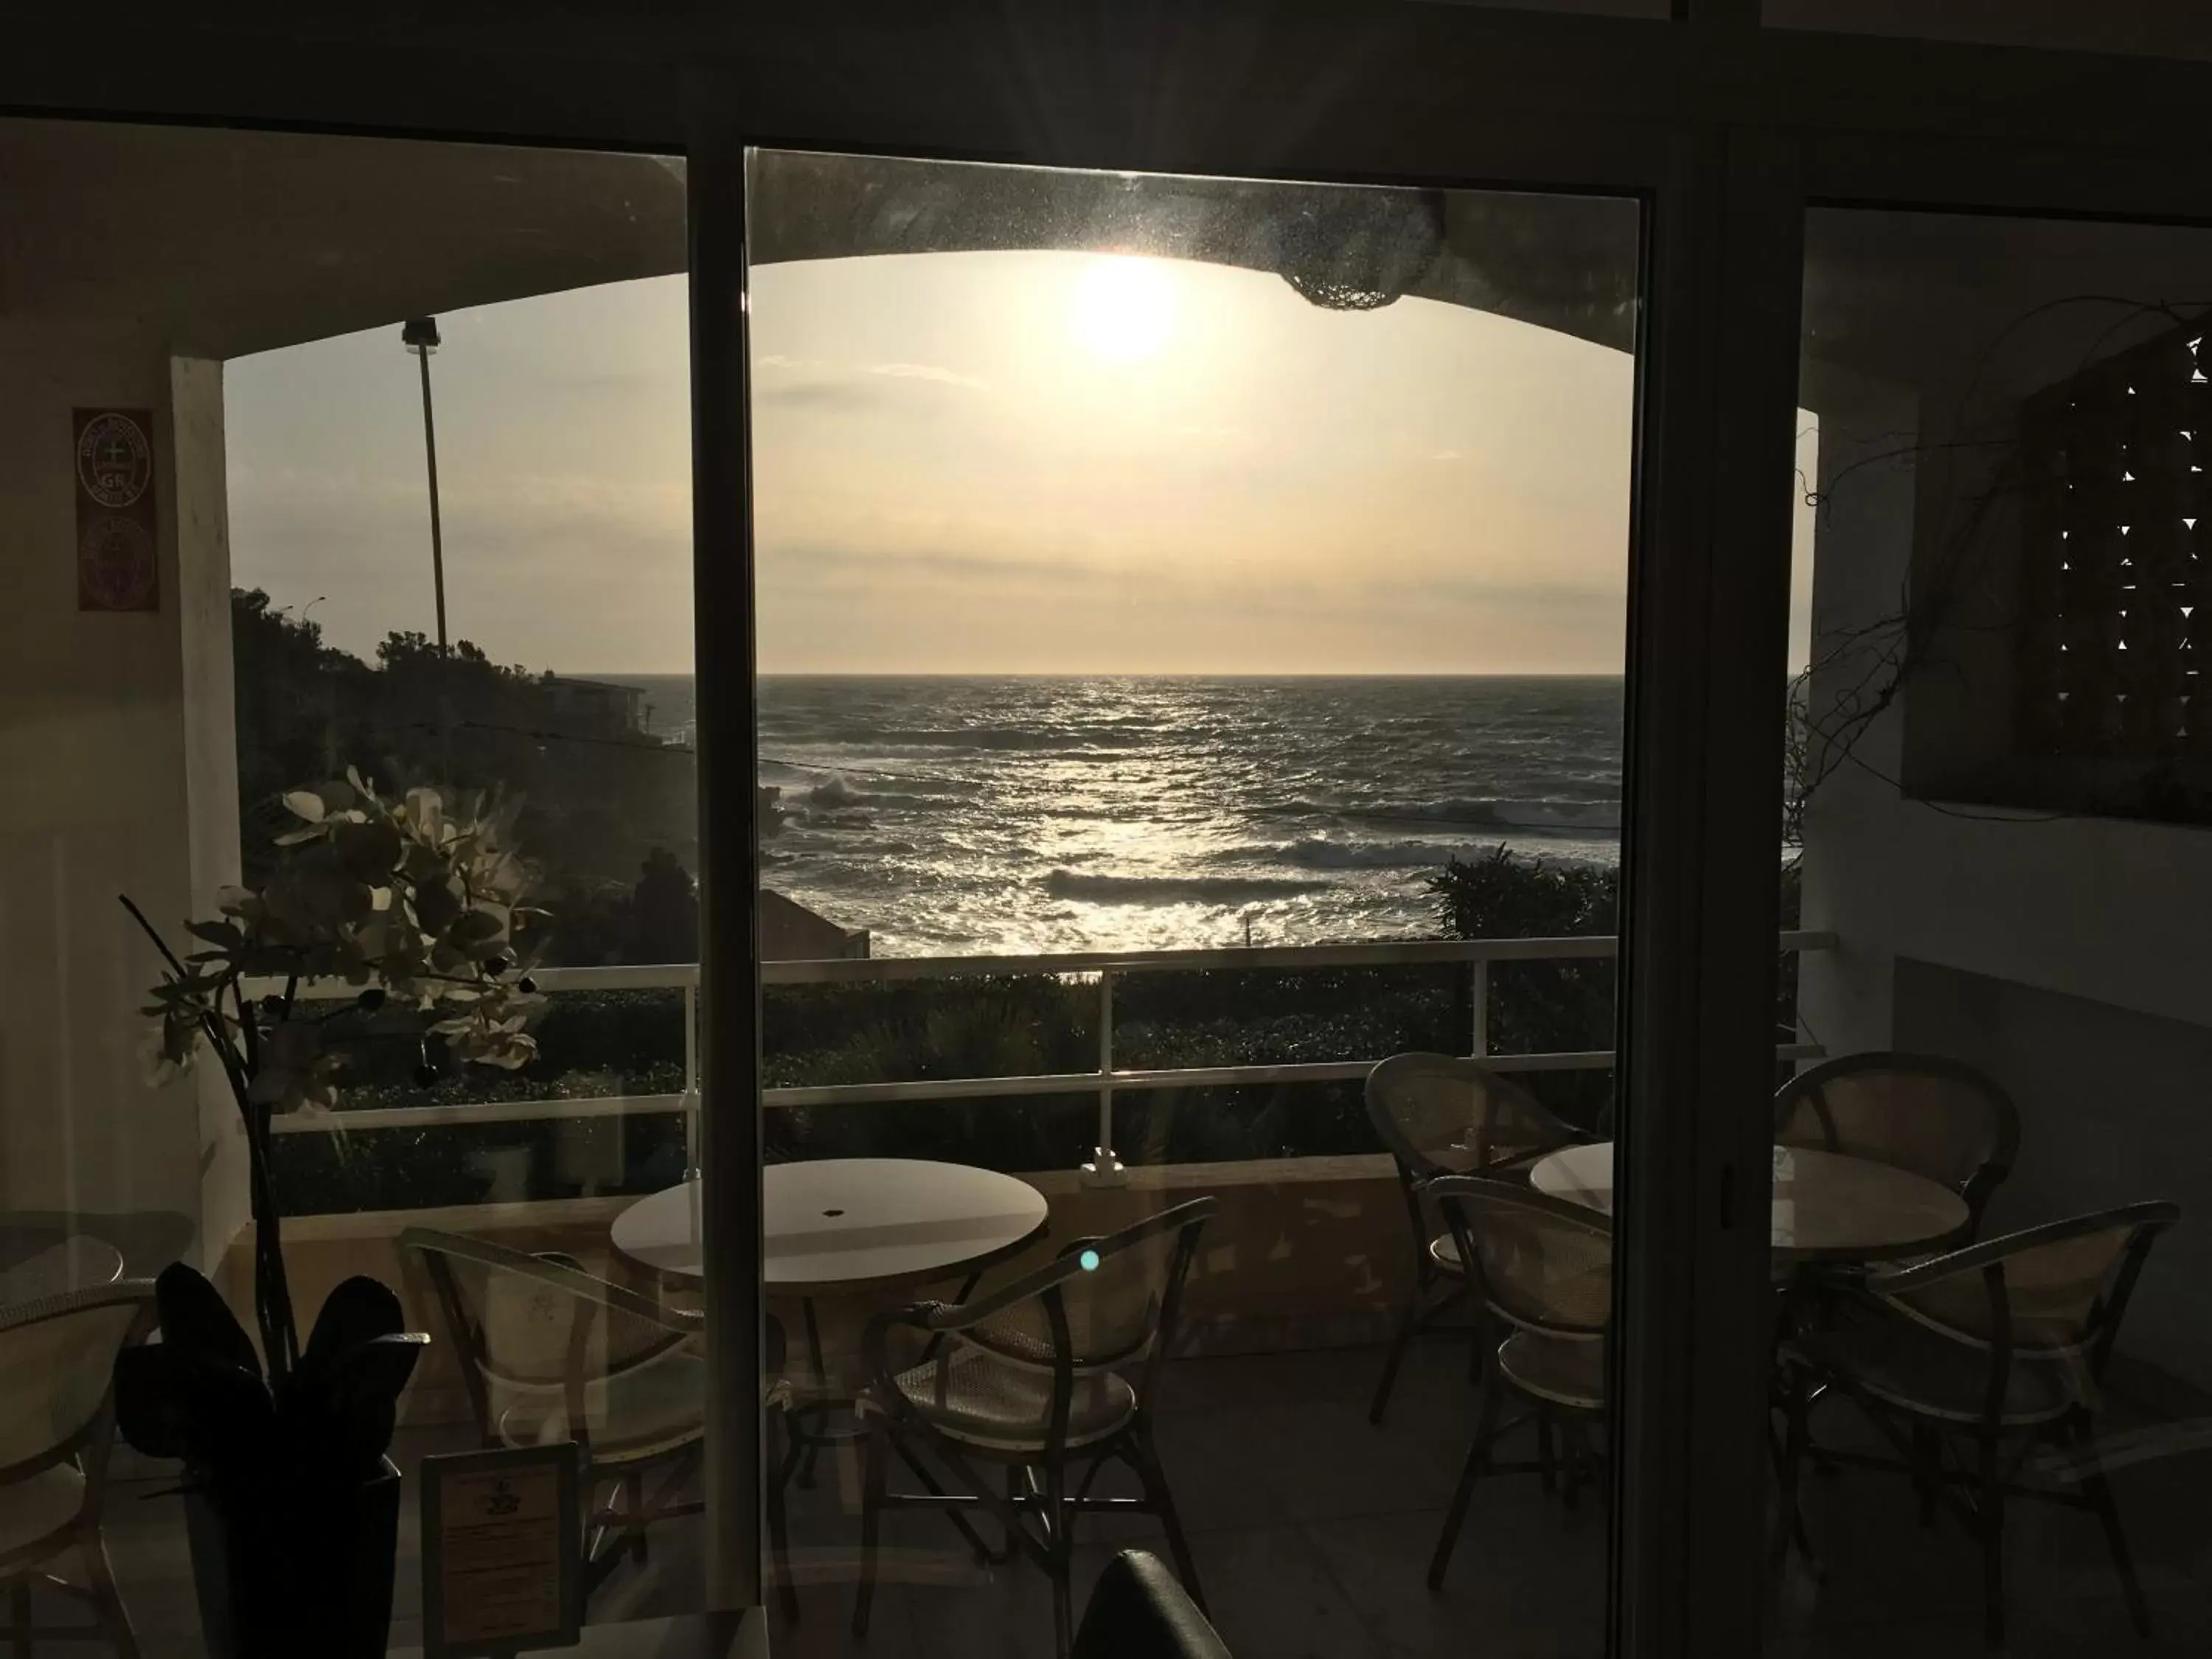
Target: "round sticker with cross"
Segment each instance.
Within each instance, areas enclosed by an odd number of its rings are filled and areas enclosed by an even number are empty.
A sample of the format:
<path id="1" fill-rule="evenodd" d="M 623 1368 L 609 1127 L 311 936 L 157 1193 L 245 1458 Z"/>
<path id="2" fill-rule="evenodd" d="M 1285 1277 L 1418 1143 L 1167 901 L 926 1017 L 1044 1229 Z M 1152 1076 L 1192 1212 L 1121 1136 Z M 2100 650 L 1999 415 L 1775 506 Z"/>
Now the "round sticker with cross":
<path id="1" fill-rule="evenodd" d="M 152 477 L 151 445 L 137 421 L 121 413 L 107 412 L 87 422 L 78 444 L 77 461 L 81 483 L 87 494 L 100 505 L 112 509 L 128 507 L 143 495 Z"/>

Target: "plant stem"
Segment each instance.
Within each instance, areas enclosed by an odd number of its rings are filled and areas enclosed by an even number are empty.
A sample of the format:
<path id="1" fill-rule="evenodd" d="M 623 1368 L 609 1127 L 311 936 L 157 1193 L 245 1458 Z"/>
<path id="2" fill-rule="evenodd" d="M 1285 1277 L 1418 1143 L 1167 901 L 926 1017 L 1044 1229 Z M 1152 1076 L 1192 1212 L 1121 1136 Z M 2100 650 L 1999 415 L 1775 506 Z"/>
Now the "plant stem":
<path id="1" fill-rule="evenodd" d="M 272 1384 L 289 1377 L 297 1361 L 297 1339 L 282 1250 L 281 1227 L 268 1166 L 268 1111 L 250 1098 L 258 1060 L 258 1029 L 235 972 L 209 995 L 196 996 L 201 1030 L 221 1066 L 240 1115 L 248 1147 L 250 1206 L 255 1229 L 254 1304 L 265 1364 Z M 128 895 L 118 898 L 180 981 L 191 974 Z M 238 1009 L 239 1040 L 234 1043 L 224 1026 L 220 999 L 228 988 Z"/>
<path id="2" fill-rule="evenodd" d="M 158 931 L 155 929 L 141 910 L 127 895 L 118 895 L 118 900 L 153 943 L 172 969 L 181 978 L 189 977 L 188 970 L 167 944 Z"/>

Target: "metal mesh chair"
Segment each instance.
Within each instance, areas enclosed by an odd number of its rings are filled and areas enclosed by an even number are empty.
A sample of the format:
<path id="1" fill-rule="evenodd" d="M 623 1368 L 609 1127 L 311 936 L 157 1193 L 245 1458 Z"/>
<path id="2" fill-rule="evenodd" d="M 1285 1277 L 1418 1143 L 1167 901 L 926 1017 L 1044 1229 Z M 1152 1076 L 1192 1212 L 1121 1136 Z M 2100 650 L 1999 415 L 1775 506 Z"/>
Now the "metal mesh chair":
<path id="1" fill-rule="evenodd" d="M 1967 1203 L 1970 1218 L 1957 1239 L 1973 1237 L 1990 1194 L 2010 1171 L 2020 1140 L 2017 1110 L 1998 1084 L 1970 1066 L 1941 1057 L 1875 1052 L 1843 1056 L 1803 1072 L 1783 1085 L 1776 1097 L 1775 1136 L 1777 1145 L 1816 1148 L 1882 1163 L 1922 1175 L 1960 1193 Z"/>
<path id="2" fill-rule="evenodd" d="M 9 1586 L 13 1651 L 27 1654 L 38 1640 L 103 1638 L 121 1655 L 136 1656 L 138 1649 L 117 1588 L 100 1529 L 107 1465 L 114 1430 L 111 1379 L 118 1351 L 148 1334 L 155 1321 L 151 1280 L 125 1280 L 51 1296 L 0 1310 L 0 1580 Z M 90 1605 L 95 1622 L 92 1626 L 33 1625 L 32 1589 L 40 1581 Z M 72 1550 L 81 1558 L 87 1583 L 82 1589 L 48 1571 Z"/>
<path id="3" fill-rule="evenodd" d="M 1369 1414 L 1370 1424 L 1381 1424 L 1409 1341 L 1463 1293 L 1466 1275 L 1449 1232 L 1422 1202 L 1423 1184 L 1448 1174 L 1495 1174 L 1516 1169 L 1577 1139 L 1573 1132 L 1526 1091 L 1472 1059 L 1408 1052 L 1383 1060 L 1370 1071 L 1364 1088 L 1367 1109 L 1376 1133 L 1395 1159 L 1414 1247 L 1415 1279 L 1396 1325 Z"/>
<path id="4" fill-rule="evenodd" d="M 860 1407 L 870 1425 L 862 1510 L 862 1567 L 853 1628 L 865 1634 L 872 1603 L 881 1509 L 891 1503 L 945 1507 L 981 1559 L 996 1558 L 962 1510 L 981 1506 L 1004 1524 L 1007 1550 L 1028 1553 L 1052 1578 L 1057 1654 L 1066 1656 L 1072 1638 L 1069 1572 L 1074 1515 L 1115 1509 L 1153 1514 L 1163 1522 L 1179 1577 L 1203 1607 L 1196 1573 L 1152 1438 L 1151 1401 L 1174 1334 L 1182 1286 L 1215 1200 L 1205 1197 L 1179 1206 L 1108 1237 L 1075 1240 L 1055 1260 L 975 1302 L 957 1305 L 927 1303 L 875 1316 L 862 1338 L 868 1382 Z M 1099 1498 L 1091 1490 L 1105 1463 L 1117 1459 L 1134 1470 L 1142 1496 Z M 889 1458 L 896 1453 L 926 1489 L 921 1494 L 888 1492 Z M 996 1463 L 1005 1471 L 1004 1494 L 978 1474 L 977 1462 Z M 924 1452 L 963 1489 L 951 1492 L 933 1474 Z"/>
<path id="5" fill-rule="evenodd" d="M 1796 1335 L 1784 1354 L 1785 1439 L 1780 1464 L 1783 1505 L 1774 1545 L 1778 1558 L 1796 1523 L 1798 1470 L 1806 1455 L 1909 1470 L 1919 1492 L 1923 1522 L 1933 1522 L 1939 1502 L 1952 1508 L 1983 1548 L 1985 1634 L 1993 1646 L 2002 1641 L 2002 1548 L 2005 1501 L 2012 1495 L 2039 1498 L 2093 1510 L 2099 1517 L 2137 1628 L 2148 1635 L 2148 1617 L 2108 1482 L 2094 1451 L 2093 1425 L 2100 1383 L 2130 1297 L 2152 1243 L 2180 1217 L 2177 1205 L 2148 1201 L 2049 1224 L 1870 1276 L 1849 1318 Z M 1899 1455 L 1898 1459 L 1858 1457 L 1811 1444 L 1808 1411 L 1822 1384 L 1856 1401 Z M 2051 1446 L 2073 1458 L 2080 1491 L 2020 1482 L 2031 1453 Z"/>
<path id="6" fill-rule="evenodd" d="M 491 1448 L 575 1441 L 590 1512 L 583 1547 L 583 1581 L 588 1595 L 627 1553 L 640 1562 L 647 1559 L 647 1528 L 657 1521 L 701 1511 L 702 1504 L 677 1498 L 703 1458 L 707 1364 L 695 1341 L 704 1331 L 702 1314 L 665 1305 L 590 1274 L 565 1255 L 532 1255 L 462 1236 L 411 1227 L 399 1234 L 398 1245 L 419 1256 L 436 1292 L 484 1444 Z M 779 1481 L 769 1504 L 771 1536 L 787 1595 L 790 1582 Z M 780 1330 L 770 1332 L 771 1373 L 780 1367 Z M 772 1384 L 763 1395 L 765 1406 L 780 1407 L 786 1395 Z M 648 1494 L 647 1476 L 660 1476 Z"/>
<path id="7" fill-rule="evenodd" d="M 1582 1480 L 1600 1461 L 1586 1431 L 1607 1414 L 1606 1345 L 1612 1303 L 1612 1233 L 1602 1213 L 1518 1186 L 1480 1177 L 1449 1176 L 1435 1178 L 1425 1190 L 1443 1216 L 1464 1260 L 1473 1260 L 1484 1309 L 1505 1331 L 1483 1380 L 1477 1430 L 1466 1457 L 1429 1570 L 1430 1588 L 1439 1589 L 1478 1480 L 1486 1473 L 1534 1472 L 1551 1491 L 1555 1483 L 1554 1435 L 1565 1442 L 1565 1494 L 1571 1505 Z M 1500 1463 L 1492 1455 L 1497 1442 L 1525 1422 L 1535 1426 L 1540 1457 L 1533 1463 Z M 1509 1395 L 1527 1408 L 1505 1424 L 1498 1420 Z M 1493 1328 L 1485 1337 L 1486 1350 L 1498 1334 Z"/>

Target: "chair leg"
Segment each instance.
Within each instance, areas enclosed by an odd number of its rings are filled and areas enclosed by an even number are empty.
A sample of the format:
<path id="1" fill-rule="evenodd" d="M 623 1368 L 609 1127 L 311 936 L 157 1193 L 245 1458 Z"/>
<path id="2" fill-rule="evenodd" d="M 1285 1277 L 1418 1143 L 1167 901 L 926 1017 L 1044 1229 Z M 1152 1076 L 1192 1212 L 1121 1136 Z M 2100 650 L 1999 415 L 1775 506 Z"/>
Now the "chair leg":
<path id="1" fill-rule="evenodd" d="M 1984 1555 L 1984 1630 L 1986 1645 L 1993 1649 L 2002 1647 L 2004 1638 L 2003 1582 L 2003 1482 L 1999 1466 L 1997 1437 L 1994 1431 L 1985 1431 L 1981 1437 L 1978 1517 Z"/>
<path id="2" fill-rule="evenodd" d="M 1556 1465 L 1557 1455 L 1553 1419 L 1548 1408 L 1539 1407 L 1536 1421 L 1536 1438 L 1541 1490 L 1547 1497 L 1556 1494 L 1559 1484 Z"/>
<path id="3" fill-rule="evenodd" d="M 125 1607 L 118 1589 L 102 1536 L 95 1530 L 82 1545 L 90 1591 L 100 1625 L 120 1659 L 138 1659 L 139 1651 Z"/>
<path id="4" fill-rule="evenodd" d="M 1942 1443 L 1938 1431 L 1932 1425 L 1915 1425 L 1911 1432 L 1913 1477 L 1919 1500 L 1919 1520 L 1923 1528 L 1934 1528 L 1938 1517 L 1942 1465 Z"/>
<path id="5" fill-rule="evenodd" d="M 827 1391 L 826 1365 L 815 1304 L 811 1297 L 801 1299 L 810 1372 L 810 1386 L 819 1393 Z M 796 1483 L 804 1489 L 812 1489 L 816 1482 L 817 1464 L 821 1445 L 820 1439 L 811 1439 L 804 1443 Z"/>
<path id="6" fill-rule="evenodd" d="M 961 1509 L 956 1506 L 945 1510 L 946 1517 L 968 1542 L 979 1565 L 996 1565 L 999 1559 Z M 902 1462 L 930 1496 L 941 1498 L 946 1495 L 945 1486 L 938 1480 L 915 1450 L 902 1443 L 895 1447 Z M 1015 1543 L 1010 1528 L 1006 1538 L 1010 1547 Z"/>
<path id="7" fill-rule="evenodd" d="M 2108 1479 L 2100 1466 L 2091 1465 L 2094 1472 L 2083 1479 L 2083 1489 L 2098 1516 L 2122 1585 L 2131 1618 L 2140 1636 L 2148 1639 L 2153 1633 L 2148 1608 Z M 2075 1432 L 2075 1443 L 2085 1450 L 2094 1452 L 2094 1437 L 2085 1421 Z"/>
<path id="8" fill-rule="evenodd" d="M 1425 1298 L 1425 1290 L 1417 1285 L 1408 1297 L 1399 1319 L 1386 1356 L 1385 1364 L 1368 1413 L 1370 1425 L 1381 1425 L 1402 1362 L 1419 1317 Z"/>
<path id="9" fill-rule="evenodd" d="M 629 1516 L 628 1545 L 632 1559 L 641 1565 L 647 1561 L 648 1548 L 645 1521 L 646 1500 L 642 1471 L 632 1471 L 623 1478 L 621 1500 L 628 1510 Z"/>
<path id="10" fill-rule="evenodd" d="M 1003 1547 L 1000 1557 L 993 1559 L 1012 1563 L 1018 1561 L 1021 1553 L 1017 1531 L 1021 1503 L 1025 1499 L 1028 1474 L 1024 1465 L 1010 1462 L 1006 1470 L 1006 1491 L 1010 1513 L 1005 1522 Z"/>
<path id="11" fill-rule="evenodd" d="M 1066 1474 L 1064 1455 L 1051 1456 L 1045 1468 L 1044 1500 L 1047 1535 L 1049 1540 L 1048 1570 L 1052 1582 L 1054 1627 L 1054 1652 L 1057 1659 L 1069 1659 L 1073 1645 L 1072 1569 L 1069 1515 L 1065 1507 Z"/>
<path id="12" fill-rule="evenodd" d="M 1800 1486 L 1808 1436 L 1808 1407 L 1804 1372 L 1794 1367 L 1786 1369 L 1784 1437 L 1777 1455 L 1778 1509 L 1769 1550 L 1769 1571 L 1778 1571 L 1785 1561 L 1791 1540 L 1803 1536 Z"/>
<path id="13" fill-rule="evenodd" d="M 1148 1426 L 1140 1425 L 1134 1437 L 1133 1449 L 1146 1504 L 1162 1522 L 1178 1577 L 1202 1613 L 1207 1609 L 1199 1576 Z"/>
<path id="14" fill-rule="evenodd" d="M 31 1584 L 28 1577 L 17 1577 L 10 1587 L 12 1644 L 15 1659 L 32 1659 L 33 1644 L 33 1613 Z"/>
<path id="15" fill-rule="evenodd" d="M 800 1615 L 790 1555 L 785 1485 L 790 1468 L 778 1444 L 774 1427 L 775 1414 L 769 1413 L 763 1425 L 764 1507 L 774 1567 L 777 1576 L 779 1604 L 786 1618 L 795 1622 Z"/>
<path id="16" fill-rule="evenodd" d="M 887 1480 L 890 1430 L 879 1423 L 872 1429 L 866 1438 L 861 1517 L 861 1550 L 860 1573 L 853 1620 L 853 1632 L 861 1637 L 866 1635 L 877 1571 L 878 1533 Z"/>
<path id="17" fill-rule="evenodd" d="M 1468 1453 L 1426 1578 L 1431 1590 L 1439 1589 L 1468 1508 L 1476 1480 L 1486 1466 L 1499 1405 L 1499 1386 L 1494 1378 L 1485 1383 L 1477 1431 Z"/>

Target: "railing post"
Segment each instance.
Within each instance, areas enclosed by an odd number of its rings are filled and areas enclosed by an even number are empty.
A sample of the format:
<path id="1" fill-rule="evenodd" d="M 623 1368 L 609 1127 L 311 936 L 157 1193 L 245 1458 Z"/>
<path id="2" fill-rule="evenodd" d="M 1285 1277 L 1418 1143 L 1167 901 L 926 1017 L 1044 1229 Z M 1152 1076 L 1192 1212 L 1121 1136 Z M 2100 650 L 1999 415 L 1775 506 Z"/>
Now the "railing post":
<path id="1" fill-rule="evenodd" d="M 1486 1057 L 1489 1052 L 1488 1018 L 1489 962 L 1486 958 L 1478 958 L 1470 963 L 1472 1012 L 1470 1057 L 1479 1060 Z"/>
<path id="2" fill-rule="evenodd" d="M 697 993 L 696 969 L 684 987 L 684 1066 L 683 1091 L 685 1146 L 684 1181 L 697 1181 L 700 1174 L 699 1115 L 701 1098 L 698 1054 Z"/>
<path id="3" fill-rule="evenodd" d="M 1114 1024 L 1113 969 L 1103 967 L 1099 971 L 1097 1018 L 1098 1029 L 1098 1072 L 1103 1082 L 1098 1091 L 1097 1139 L 1091 1159 L 1081 1165 L 1082 1176 L 1089 1185 L 1125 1185 L 1129 1175 L 1114 1147 L 1114 1088 L 1106 1081 L 1114 1073 L 1113 1032 Z"/>

